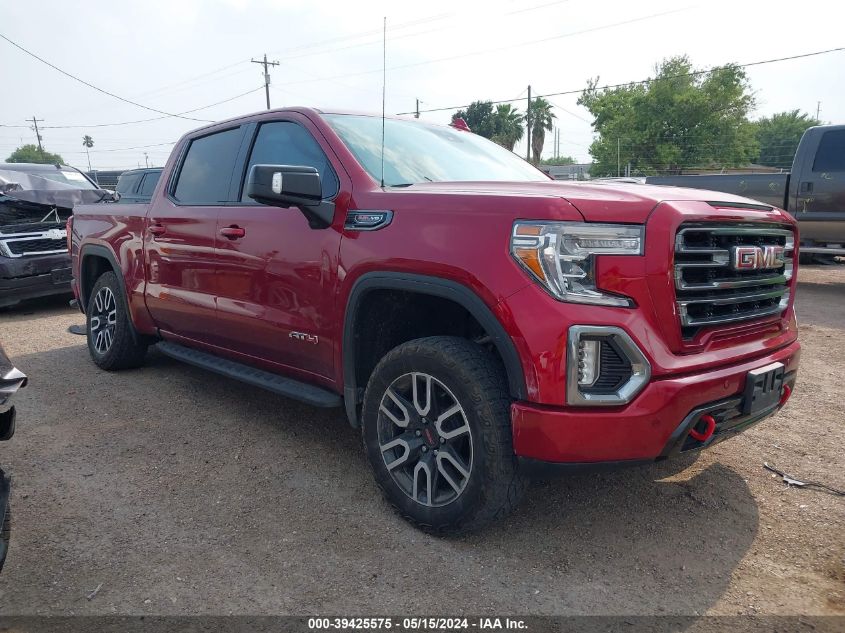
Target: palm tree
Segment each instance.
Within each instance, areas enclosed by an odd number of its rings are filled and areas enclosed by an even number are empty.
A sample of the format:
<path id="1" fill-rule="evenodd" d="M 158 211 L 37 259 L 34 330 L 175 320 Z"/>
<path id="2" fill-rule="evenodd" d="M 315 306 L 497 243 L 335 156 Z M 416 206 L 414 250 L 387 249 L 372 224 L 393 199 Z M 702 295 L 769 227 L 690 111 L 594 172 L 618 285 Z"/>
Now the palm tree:
<path id="1" fill-rule="evenodd" d="M 514 145 L 524 137 L 524 119 L 523 115 L 509 104 L 498 104 L 494 115 L 494 127 L 495 133 L 491 140 L 513 152 Z"/>
<path id="2" fill-rule="evenodd" d="M 531 142 L 534 164 L 539 164 L 544 144 L 546 131 L 551 131 L 553 128 L 553 121 L 556 117 L 552 110 L 552 105 L 542 97 L 538 97 L 531 102 L 530 107 L 531 131 Z"/>
<path id="3" fill-rule="evenodd" d="M 83 135 L 83 145 L 86 149 L 86 154 L 88 159 L 89 173 L 92 169 L 90 159 L 89 149 L 94 146 L 94 142 L 91 136 L 87 135 Z"/>

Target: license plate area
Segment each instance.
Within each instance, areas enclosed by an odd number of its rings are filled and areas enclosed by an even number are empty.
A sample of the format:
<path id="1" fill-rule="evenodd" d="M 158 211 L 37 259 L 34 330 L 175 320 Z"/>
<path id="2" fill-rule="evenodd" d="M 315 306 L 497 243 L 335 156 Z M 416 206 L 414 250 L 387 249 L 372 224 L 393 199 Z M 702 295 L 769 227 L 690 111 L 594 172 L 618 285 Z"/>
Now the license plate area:
<path id="1" fill-rule="evenodd" d="M 784 364 L 778 362 L 747 372 L 746 384 L 743 401 L 743 415 L 753 415 L 774 408 L 778 403 L 780 399 L 784 375 Z"/>

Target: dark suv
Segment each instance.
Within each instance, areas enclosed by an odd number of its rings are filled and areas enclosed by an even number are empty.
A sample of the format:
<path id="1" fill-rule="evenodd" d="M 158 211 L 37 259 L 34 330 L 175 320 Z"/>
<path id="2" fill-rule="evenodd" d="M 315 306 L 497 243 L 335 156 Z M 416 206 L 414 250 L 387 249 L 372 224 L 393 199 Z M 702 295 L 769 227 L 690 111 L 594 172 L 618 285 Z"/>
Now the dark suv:
<path id="1" fill-rule="evenodd" d="M 149 202 L 157 184 L 162 172 L 162 168 L 144 168 L 127 171 L 121 174 L 117 182 L 116 191 L 119 195 L 118 202 L 125 203 L 144 203 Z"/>

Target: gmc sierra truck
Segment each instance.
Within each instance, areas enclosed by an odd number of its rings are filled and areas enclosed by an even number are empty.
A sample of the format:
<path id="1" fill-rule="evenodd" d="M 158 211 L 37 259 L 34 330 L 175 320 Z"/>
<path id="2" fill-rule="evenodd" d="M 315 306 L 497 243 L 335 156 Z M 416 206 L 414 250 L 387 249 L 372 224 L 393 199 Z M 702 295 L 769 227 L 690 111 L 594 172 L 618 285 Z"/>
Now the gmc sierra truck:
<path id="1" fill-rule="evenodd" d="M 800 353 L 794 309 L 797 237 L 795 220 L 785 211 L 731 195 L 647 185 L 557 183 L 512 153 L 468 131 L 411 120 L 297 108 L 265 112 L 211 125 L 186 135 L 176 144 L 149 203 L 78 205 L 69 223 L 74 291 L 86 316 L 88 349 L 95 364 L 106 371 L 138 366 L 150 345 L 172 357 L 317 406 L 343 407 L 351 425 L 361 429 L 364 448 L 380 488 L 402 515 L 429 532 L 472 530 L 511 511 L 535 468 L 647 463 L 708 447 L 775 413 L 786 403 L 795 383 Z"/>
<path id="2" fill-rule="evenodd" d="M 798 220 L 801 234 L 801 250 L 804 255 L 845 256 L 845 125 L 812 126 L 803 134 L 794 157 L 791 172 L 774 174 L 750 174 L 734 175 L 728 174 L 661 176 L 651 176 L 644 179 L 648 183 L 705 189 L 739 194 L 788 211 Z"/>

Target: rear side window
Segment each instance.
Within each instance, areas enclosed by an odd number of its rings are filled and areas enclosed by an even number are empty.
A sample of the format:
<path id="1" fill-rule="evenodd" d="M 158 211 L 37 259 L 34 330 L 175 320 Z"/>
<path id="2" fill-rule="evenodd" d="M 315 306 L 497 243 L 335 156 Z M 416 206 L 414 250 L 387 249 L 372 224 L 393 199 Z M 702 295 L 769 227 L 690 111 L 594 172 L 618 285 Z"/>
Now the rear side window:
<path id="1" fill-rule="evenodd" d="M 825 132 L 821 138 L 813 166 L 813 172 L 845 172 L 845 129 Z"/>
<path id="2" fill-rule="evenodd" d="M 261 124 L 250 157 L 246 172 L 247 176 L 251 167 L 256 164 L 302 166 L 309 166 L 317 169 L 321 178 L 323 198 L 331 198 L 337 194 L 339 186 L 337 177 L 326 156 L 316 141 L 306 129 L 297 123 L 283 121 Z M 241 201 L 251 201 L 244 192 Z"/>
<path id="3" fill-rule="evenodd" d="M 151 197 L 162 172 L 148 172 L 145 176 L 140 188 L 139 193 L 140 196 Z"/>
<path id="4" fill-rule="evenodd" d="M 116 186 L 116 191 L 123 195 L 134 193 L 136 187 L 141 177 L 141 173 L 130 173 L 121 175 Z"/>
<path id="5" fill-rule="evenodd" d="M 174 196 L 178 202 L 190 205 L 214 205 L 228 201 L 230 182 L 241 139 L 241 128 L 236 128 L 194 139 L 191 143 L 182 164 L 174 191 Z"/>

